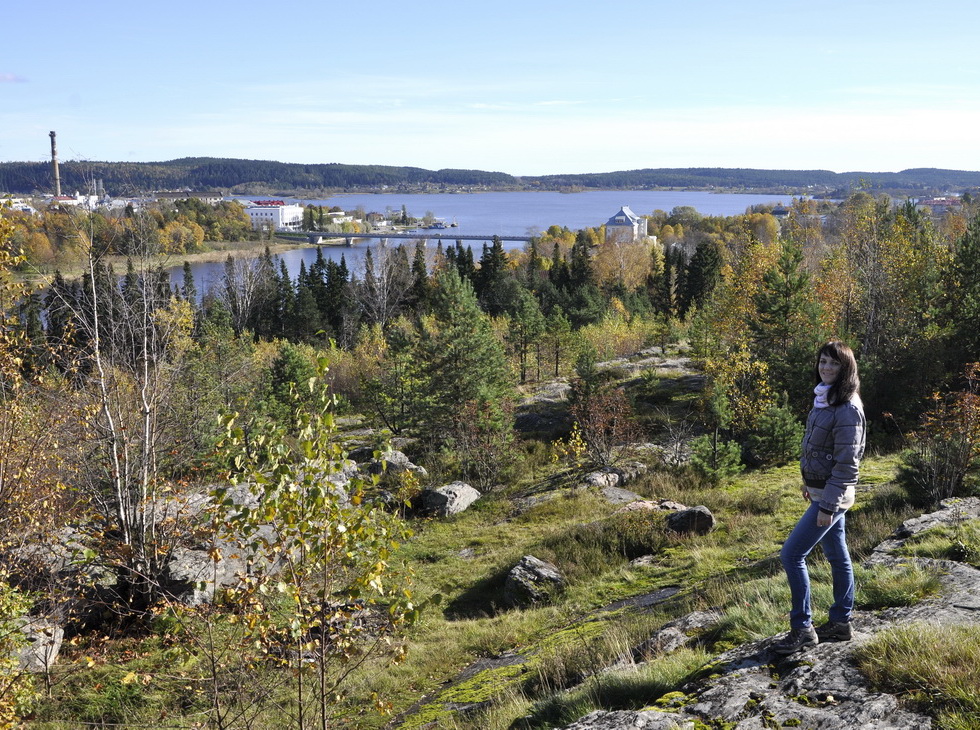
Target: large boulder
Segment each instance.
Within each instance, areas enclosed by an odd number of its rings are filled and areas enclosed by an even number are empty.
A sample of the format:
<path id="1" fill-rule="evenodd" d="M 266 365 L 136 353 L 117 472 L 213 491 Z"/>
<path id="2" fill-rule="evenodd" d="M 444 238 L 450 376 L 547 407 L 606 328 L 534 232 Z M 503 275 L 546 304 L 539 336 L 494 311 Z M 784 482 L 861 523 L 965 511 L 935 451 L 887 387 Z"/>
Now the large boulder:
<path id="1" fill-rule="evenodd" d="M 479 499 L 481 495 L 479 491 L 464 482 L 456 481 L 438 488 L 425 490 L 422 494 L 422 504 L 425 511 L 440 516 L 451 516 L 466 510 L 469 506 Z"/>
<path id="2" fill-rule="evenodd" d="M 676 533 L 704 535 L 710 532 L 714 528 L 716 521 L 709 509 L 702 505 L 670 514 L 665 521 L 666 527 Z"/>
<path id="3" fill-rule="evenodd" d="M 566 579 L 554 565 L 530 555 L 525 555 L 515 567 L 510 570 L 505 580 L 503 597 L 506 603 L 514 608 L 547 601 L 552 595 L 565 587 Z"/>
<path id="4" fill-rule="evenodd" d="M 647 472 L 647 466 L 640 462 L 630 462 L 616 466 L 606 466 L 585 475 L 583 481 L 585 486 L 603 489 L 611 487 L 621 487 Z"/>

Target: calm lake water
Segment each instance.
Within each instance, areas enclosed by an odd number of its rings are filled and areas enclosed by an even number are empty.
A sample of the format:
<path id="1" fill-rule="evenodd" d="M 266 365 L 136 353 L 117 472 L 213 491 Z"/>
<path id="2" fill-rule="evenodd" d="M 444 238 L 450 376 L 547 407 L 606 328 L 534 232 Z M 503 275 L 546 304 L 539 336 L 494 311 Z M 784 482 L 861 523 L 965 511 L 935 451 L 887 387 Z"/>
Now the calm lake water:
<path id="1" fill-rule="evenodd" d="M 572 230 L 602 225 L 626 204 L 638 215 L 649 214 L 656 210 L 669 211 L 678 206 L 692 206 L 704 215 L 728 216 L 744 213 L 749 206 L 762 203 L 792 203 L 792 195 L 737 194 L 679 191 L 626 191 L 620 190 L 572 193 L 542 192 L 497 192 L 466 194 L 362 194 L 339 195 L 324 199 L 303 199 L 296 202 L 327 207 L 338 206 L 349 212 L 362 207 L 366 212 L 399 213 L 404 205 L 410 215 L 421 218 L 428 212 L 447 223 L 457 222 L 458 227 L 437 232 L 450 235 L 455 232 L 468 235 L 535 235 L 554 225 L 565 226 Z M 324 246 L 323 253 L 326 258 L 337 260 L 343 255 L 350 271 L 360 274 L 362 270 L 365 250 L 377 243 L 365 241 L 351 246 Z M 223 263 L 200 263 L 192 265 L 196 284 L 200 293 L 219 282 L 223 271 Z M 317 258 L 315 249 L 302 248 L 280 254 L 292 276 L 298 273 L 301 260 L 308 266 Z M 172 280 L 178 285 L 182 279 L 182 271 L 179 267 L 171 271 Z M 469 241 L 478 259 L 483 245 L 479 241 Z M 521 248 L 521 242 L 504 242 L 505 248 Z M 429 244 L 434 252 L 436 243 Z"/>

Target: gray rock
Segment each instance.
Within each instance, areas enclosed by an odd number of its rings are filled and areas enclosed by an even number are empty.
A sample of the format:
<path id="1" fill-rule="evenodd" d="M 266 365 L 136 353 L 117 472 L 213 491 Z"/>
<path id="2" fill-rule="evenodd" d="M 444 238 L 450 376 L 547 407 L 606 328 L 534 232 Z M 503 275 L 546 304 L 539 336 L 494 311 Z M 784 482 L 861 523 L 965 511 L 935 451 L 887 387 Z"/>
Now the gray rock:
<path id="1" fill-rule="evenodd" d="M 398 474 L 407 471 L 423 476 L 427 476 L 427 472 L 423 467 L 413 464 L 401 450 L 389 449 L 380 453 L 379 458 L 374 458 L 362 467 L 368 474 L 377 475 L 384 473 Z"/>
<path id="2" fill-rule="evenodd" d="M 607 466 L 586 474 L 583 480 L 585 486 L 603 489 L 613 487 L 619 487 L 626 484 L 647 472 L 648 467 L 640 462 L 630 462 L 616 466 Z"/>
<path id="3" fill-rule="evenodd" d="M 27 644 L 16 651 L 19 668 L 32 673 L 42 673 L 48 671 L 56 662 L 63 642 L 64 632 L 61 627 L 44 618 L 32 617 L 22 617 L 16 621 L 18 628 L 25 636 Z"/>
<path id="4" fill-rule="evenodd" d="M 666 624 L 649 638 L 630 650 L 630 662 L 638 662 L 647 661 L 658 656 L 668 654 L 689 643 L 699 634 L 708 629 L 715 627 L 721 620 L 723 616 L 722 611 L 696 611 L 683 616 Z"/>
<path id="5" fill-rule="evenodd" d="M 620 473 L 612 467 L 603 467 L 603 468 L 589 473 L 584 476 L 583 481 L 584 485 L 588 487 L 595 487 L 600 489 L 619 486 L 621 479 Z"/>
<path id="6" fill-rule="evenodd" d="M 674 512 L 688 510 L 687 506 L 671 500 L 641 500 L 643 499 L 623 505 L 617 512 L 636 511 L 645 511 L 664 512 L 669 511 Z"/>
<path id="7" fill-rule="evenodd" d="M 708 534 L 714 527 L 716 523 L 714 516 L 706 506 L 697 506 L 671 514 L 666 519 L 665 523 L 667 528 L 677 533 L 686 534 L 692 533 L 700 535 Z"/>
<path id="8" fill-rule="evenodd" d="M 647 473 L 649 468 L 646 464 L 636 461 L 621 463 L 616 467 L 620 474 L 622 483 L 628 483 Z"/>
<path id="9" fill-rule="evenodd" d="M 571 392 L 571 385 L 567 380 L 561 379 L 550 381 L 538 385 L 535 391 L 523 399 L 520 404 L 521 408 L 542 404 L 555 404 L 567 401 L 569 393 Z"/>
<path id="10" fill-rule="evenodd" d="M 651 710 L 641 711 L 595 711 L 566 726 L 563 730 L 692 730 L 695 726 L 693 721 L 678 717 L 672 713 L 662 712 Z"/>
<path id="11" fill-rule="evenodd" d="M 627 504 L 643 500 L 641 496 L 631 491 L 614 486 L 610 486 L 601 489 L 602 496 L 611 504 Z"/>
<path id="12" fill-rule="evenodd" d="M 463 511 L 480 498 L 480 492 L 471 486 L 463 482 L 458 481 L 435 489 L 428 489 L 422 492 L 422 506 L 428 512 L 441 516 L 449 516 L 457 514 Z"/>
<path id="13" fill-rule="evenodd" d="M 504 601 L 513 608 L 547 601 L 554 592 L 562 590 L 567 585 L 564 577 L 555 566 L 530 555 L 526 555 L 507 575 L 504 586 Z"/>

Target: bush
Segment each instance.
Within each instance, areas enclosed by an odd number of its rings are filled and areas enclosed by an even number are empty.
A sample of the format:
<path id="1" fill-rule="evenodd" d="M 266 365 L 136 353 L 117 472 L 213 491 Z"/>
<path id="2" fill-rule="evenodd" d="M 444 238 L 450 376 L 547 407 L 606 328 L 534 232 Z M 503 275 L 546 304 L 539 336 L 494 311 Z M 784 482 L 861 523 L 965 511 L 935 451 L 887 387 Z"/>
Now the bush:
<path id="1" fill-rule="evenodd" d="M 966 480 L 980 458 L 980 362 L 968 365 L 964 374 L 965 386 L 963 390 L 944 397 L 934 396 L 932 409 L 924 416 L 921 429 L 903 455 L 899 478 L 915 502 L 927 506 L 937 504 L 944 499 L 957 496 L 966 496 L 973 491 Z"/>

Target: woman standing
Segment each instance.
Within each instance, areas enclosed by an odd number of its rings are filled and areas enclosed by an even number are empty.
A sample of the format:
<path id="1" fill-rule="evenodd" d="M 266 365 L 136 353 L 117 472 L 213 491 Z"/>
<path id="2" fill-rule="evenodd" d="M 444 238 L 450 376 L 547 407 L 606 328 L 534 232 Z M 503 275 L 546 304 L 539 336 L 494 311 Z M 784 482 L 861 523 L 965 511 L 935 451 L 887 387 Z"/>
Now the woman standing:
<path id="1" fill-rule="evenodd" d="M 788 654 L 823 641 L 840 641 L 852 638 L 850 620 L 854 601 L 854 578 L 845 536 L 845 512 L 854 502 L 860 462 L 865 448 L 866 421 L 860 396 L 857 366 L 852 349 L 838 341 L 829 341 L 820 348 L 814 370 L 814 403 L 808 418 L 802 446 L 801 468 L 804 485 L 801 492 L 810 505 L 783 545 L 780 556 L 790 587 L 792 599 L 789 634 L 771 647 L 778 654 Z M 815 629 L 812 625 L 810 583 L 805 558 L 819 542 L 832 568 L 834 602 L 829 611 L 829 621 Z"/>

